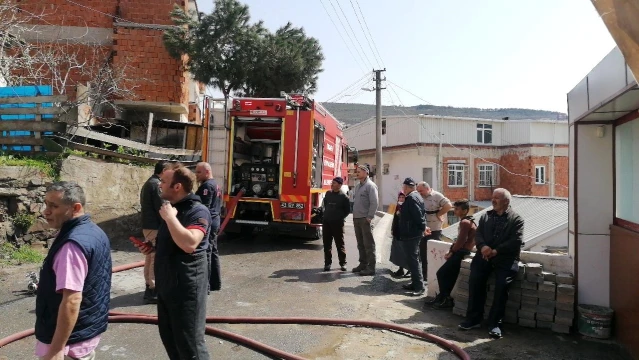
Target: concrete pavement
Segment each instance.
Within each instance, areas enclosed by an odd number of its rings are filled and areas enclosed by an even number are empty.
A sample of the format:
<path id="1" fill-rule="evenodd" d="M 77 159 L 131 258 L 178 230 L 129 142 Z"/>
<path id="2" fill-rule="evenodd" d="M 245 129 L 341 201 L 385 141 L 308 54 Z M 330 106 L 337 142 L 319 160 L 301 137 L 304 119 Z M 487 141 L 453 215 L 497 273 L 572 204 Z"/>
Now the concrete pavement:
<path id="1" fill-rule="evenodd" d="M 340 272 L 336 263 L 331 272 L 322 272 L 323 258 L 321 241 L 303 241 L 285 238 L 270 240 L 260 236 L 250 239 L 221 243 L 223 288 L 209 297 L 208 314 L 212 316 L 298 316 L 364 319 L 391 322 L 429 331 L 466 347 L 473 358 L 482 359 L 518 358 L 525 359 L 625 359 L 614 345 L 585 342 L 573 336 L 558 336 L 548 331 L 506 327 L 506 337 L 496 342 L 488 338 L 486 329 L 462 333 L 455 328 L 461 319 L 449 313 L 422 309 L 423 299 L 406 296 L 400 285 L 409 281 L 392 279 L 388 274 L 388 258 L 389 238 L 379 241 L 380 262 L 376 277 L 360 277 L 350 272 L 358 257 L 351 219 L 346 222 L 346 236 L 348 272 Z M 437 346 L 395 333 L 361 328 L 304 326 L 298 325 L 221 325 L 214 326 L 244 335 L 278 348 L 312 359 L 455 359 L 452 355 Z M 153 325 L 111 324 L 103 337 L 97 352 L 98 359 L 167 359 L 156 329 Z M 34 297 L 24 297 L 19 291 L 26 287 L 26 269 L 4 269 L 0 279 L 0 338 L 34 326 Z M 143 278 L 141 268 L 113 275 L 112 309 L 127 312 L 155 313 L 154 305 L 142 305 Z M 208 337 L 207 344 L 213 359 L 266 359 L 262 355 L 230 342 Z M 0 359 L 32 359 L 34 338 L 29 338 L 0 349 Z M 116 265 L 137 261 L 143 258 L 124 240 L 115 242 L 113 256 Z"/>

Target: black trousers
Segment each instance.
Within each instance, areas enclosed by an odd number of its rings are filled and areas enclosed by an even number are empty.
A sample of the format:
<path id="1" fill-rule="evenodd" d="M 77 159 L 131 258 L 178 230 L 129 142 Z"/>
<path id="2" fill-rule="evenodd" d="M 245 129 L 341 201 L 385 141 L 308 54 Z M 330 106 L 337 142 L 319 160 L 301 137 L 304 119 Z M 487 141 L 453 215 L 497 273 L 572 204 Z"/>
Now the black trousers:
<path id="1" fill-rule="evenodd" d="M 344 221 L 340 220 L 338 221 L 329 221 L 323 222 L 322 227 L 324 254 L 324 261 L 325 265 L 332 265 L 332 244 L 334 239 L 340 266 L 344 266 L 346 263 L 346 255 L 344 239 Z"/>
<path id="2" fill-rule="evenodd" d="M 163 258 L 156 257 L 156 286 L 158 293 L 157 311 L 158 315 L 158 326 L 161 339 L 170 360 L 199 360 L 210 359 L 208 352 L 205 345 L 206 307 L 208 284 L 208 268 L 206 252 L 193 255 L 185 254 L 168 256 Z"/>
<path id="3" fill-rule="evenodd" d="M 209 247 L 207 250 L 207 257 L 209 276 L 208 280 L 209 286 L 209 291 L 219 291 L 221 288 L 221 269 L 220 260 L 217 241 L 219 228 L 211 228 L 209 235 Z"/>
<path id="4" fill-rule="evenodd" d="M 460 270 L 461 263 L 465 256 L 469 254 L 469 251 L 465 250 L 459 250 L 454 253 L 451 256 L 439 269 L 436 274 L 438 280 L 440 295 L 446 297 L 450 296 L 458 277 Z"/>
<path id="5" fill-rule="evenodd" d="M 432 231 L 431 234 L 422 238 L 419 245 L 423 279 L 427 281 L 428 264 L 427 257 L 427 244 L 428 240 L 440 240 L 441 236 L 441 230 L 437 231 Z"/>
<path id="6" fill-rule="evenodd" d="M 471 265 L 471 271 L 469 281 L 469 303 L 466 318 L 473 322 L 481 322 L 484 314 L 484 308 L 487 294 L 486 287 L 487 281 L 493 272 L 496 279 L 494 300 L 487 321 L 490 328 L 497 326 L 500 324 L 505 312 L 506 305 L 508 298 L 508 292 L 509 286 L 515 277 L 518 271 L 518 261 L 511 258 L 494 258 L 490 260 L 484 260 L 479 250 L 473 258 Z"/>

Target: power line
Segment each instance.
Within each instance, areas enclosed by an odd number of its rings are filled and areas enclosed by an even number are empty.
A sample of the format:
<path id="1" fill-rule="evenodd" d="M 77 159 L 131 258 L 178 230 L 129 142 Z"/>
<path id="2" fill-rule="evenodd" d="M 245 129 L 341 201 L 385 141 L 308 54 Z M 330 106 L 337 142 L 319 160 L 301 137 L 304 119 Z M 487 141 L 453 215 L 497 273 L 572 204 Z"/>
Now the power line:
<path id="1" fill-rule="evenodd" d="M 361 77 L 336 94 L 330 97 L 326 100 L 323 102 L 330 102 L 335 98 L 341 95 L 346 92 L 350 91 L 353 87 L 362 82 L 366 77 L 370 76 L 370 73 L 367 72 Z"/>
<path id="2" fill-rule="evenodd" d="M 364 55 L 369 65 L 373 66 L 373 65 L 368 56 L 367 53 L 362 46 L 353 28 L 352 27 L 350 22 L 348 18 L 343 10 L 339 1 L 335 0 L 336 1 L 339 8 L 346 21 L 348 26 L 352 33 L 357 43 L 357 44 Z"/>
<path id="3" fill-rule="evenodd" d="M 429 105 L 433 105 L 430 102 L 417 95 L 410 91 L 405 89 L 389 80 L 388 82 L 391 84 L 404 91 L 419 99 Z"/>
<path id="4" fill-rule="evenodd" d="M 335 7 L 332 0 L 328 0 L 335 13 L 347 36 L 353 45 L 353 46 L 360 57 L 364 63 L 365 63 L 372 68 L 374 67 L 364 52 L 364 56 L 362 56 L 362 54 L 358 48 L 357 49 L 356 43 L 360 45 L 359 46 L 361 49 L 361 45 L 357 39 L 353 40 L 345 25 Z M 337 2 L 341 10 L 341 6 L 339 5 L 339 1 L 336 0 Z M 366 61 L 363 59 L 366 58 Z M 345 20 L 348 21 L 348 19 Z M 350 22 L 349 25 L 350 27 Z"/>
<path id="5" fill-rule="evenodd" d="M 164 28 L 165 27 L 177 27 L 177 25 L 165 25 L 137 23 L 138 22 L 129 21 L 120 17 L 104 12 L 83 4 L 81 4 L 71 0 L 65 0 L 68 2 L 75 5 L 101 14 L 112 18 L 116 20 L 136 25 L 143 27 L 147 27 L 159 26 Z"/>
<path id="6" fill-rule="evenodd" d="M 371 38 L 371 40 L 377 53 L 377 54 L 382 62 L 383 64 L 383 60 L 382 57 L 380 53 L 370 30 L 368 26 L 364 15 L 360 7 L 359 2 L 358 0 L 355 0 L 356 3 L 360 13 L 362 17 L 363 23 L 364 21 L 365 26 L 369 33 Z"/>
<path id="7" fill-rule="evenodd" d="M 321 0 L 320 1 L 320 2 L 331 22 L 335 28 L 343 42 L 350 54 L 353 59 L 357 64 L 361 71 L 364 71 L 364 66 L 363 68 L 360 62 L 355 56 L 343 36 L 341 32 L 334 21 L 328 10 L 324 4 L 325 3 Z"/>
<path id="8" fill-rule="evenodd" d="M 378 50 L 376 54 L 377 46 L 373 47 L 371 43 L 372 38 L 372 34 L 366 24 L 366 30 L 365 30 L 357 10 L 354 5 L 352 0 L 349 0 L 359 24 L 361 29 L 364 34 L 372 53 L 376 60 L 379 68 L 383 68 L 382 67 L 383 62 L 379 54 Z M 361 8 L 359 8 L 359 3 L 357 3 L 360 12 L 365 23 L 364 15 L 361 12 Z M 368 39 L 370 34 L 370 40 Z M 374 45 L 374 39 L 373 42 Z"/>

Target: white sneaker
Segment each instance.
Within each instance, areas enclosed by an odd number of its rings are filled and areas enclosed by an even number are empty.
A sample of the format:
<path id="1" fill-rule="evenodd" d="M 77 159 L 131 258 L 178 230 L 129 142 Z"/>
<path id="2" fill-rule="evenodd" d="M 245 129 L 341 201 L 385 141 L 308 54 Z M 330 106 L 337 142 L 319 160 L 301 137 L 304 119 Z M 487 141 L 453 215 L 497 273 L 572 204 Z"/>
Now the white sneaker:
<path id="1" fill-rule="evenodd" d="M 498 339 L 502 337 L 502 333 L 500 328 L 498 327 L 494 327 L 493 329 L 489 331 L 489 335 L 490 337 Z"/>

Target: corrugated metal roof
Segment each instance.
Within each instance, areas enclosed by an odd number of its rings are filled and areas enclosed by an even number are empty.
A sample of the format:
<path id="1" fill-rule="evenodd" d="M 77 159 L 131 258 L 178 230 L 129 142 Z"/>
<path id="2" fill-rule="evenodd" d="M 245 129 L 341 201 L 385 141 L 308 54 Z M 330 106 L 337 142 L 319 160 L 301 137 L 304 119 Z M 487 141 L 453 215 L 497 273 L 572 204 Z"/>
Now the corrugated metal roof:
<path id="1" fill-rule="evenodd" d="M 524 219 L 524 243 L 527 243 L 563 226 L 567 226 L 568 220 L 568 200 L 564 198 L 557 198 L 537 197 L 513 195 L 511 203 L 511 207 Z M 458 228 L 458 222 L 442 230 L 442 235 L 452 240 L 457 236 Z M 491 205 L 490 207 L 478 212 L 473 215 L 477 222 L 482 215 L 488 211 L 493 209 Z"/>

